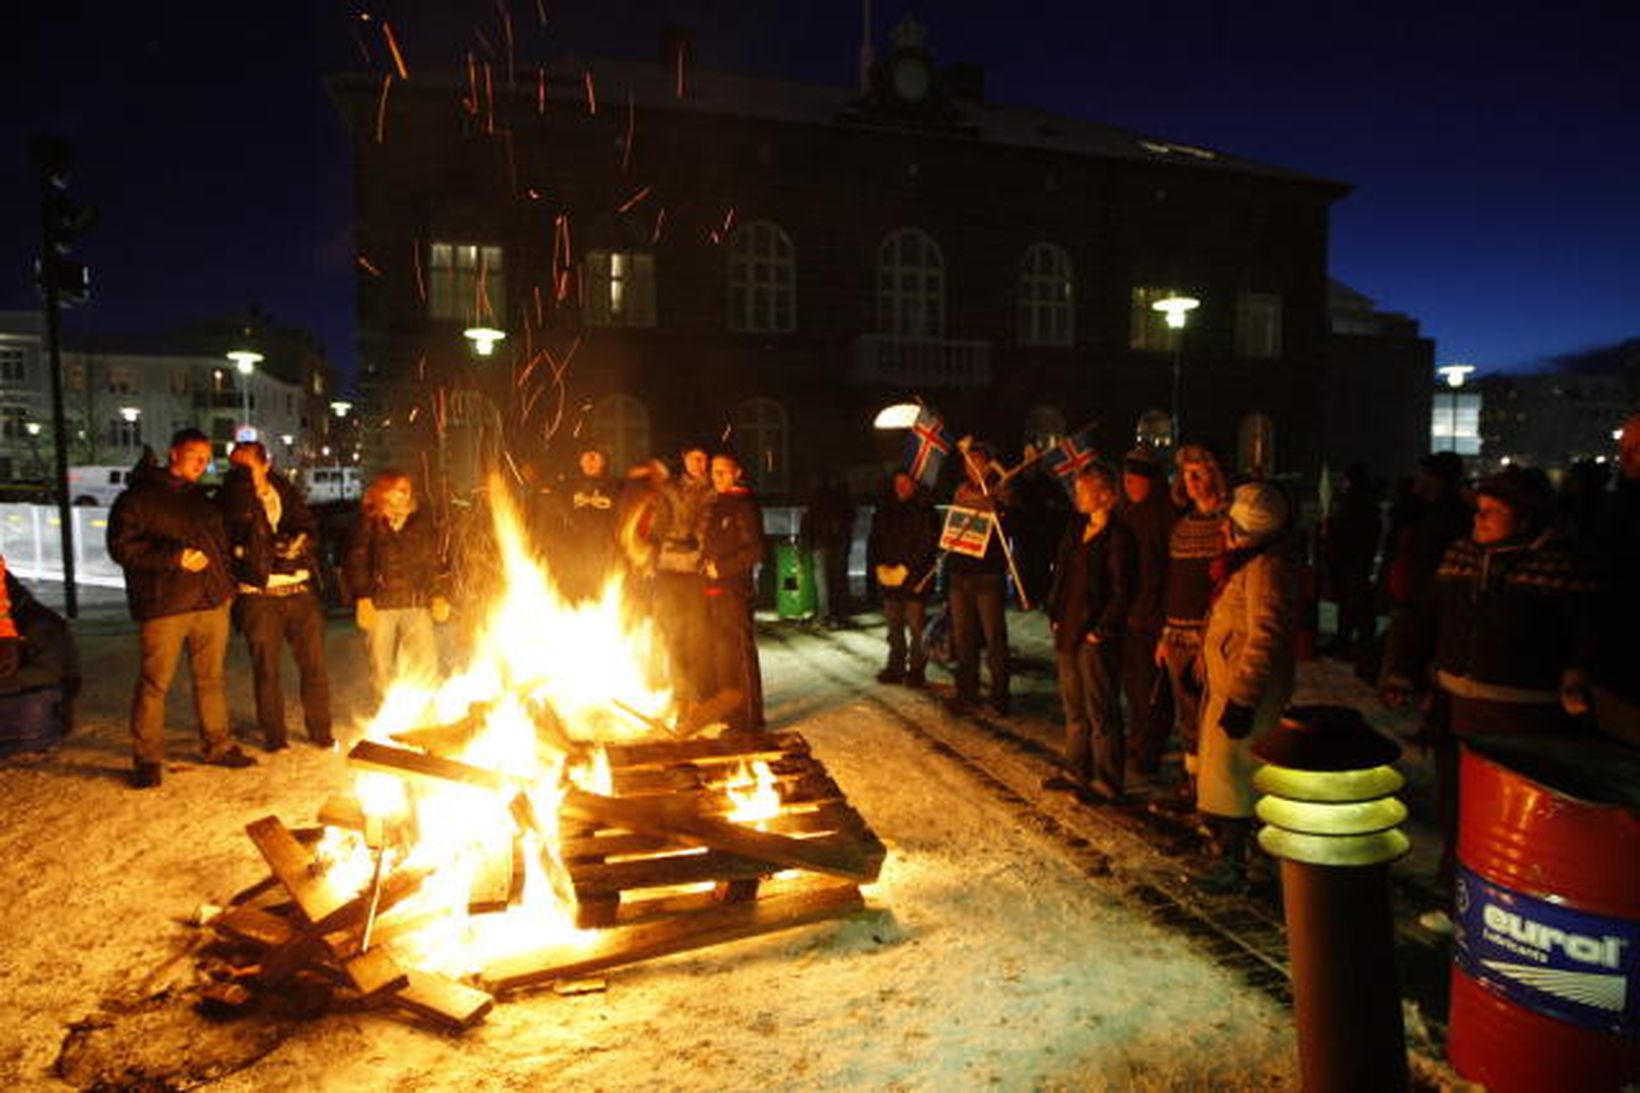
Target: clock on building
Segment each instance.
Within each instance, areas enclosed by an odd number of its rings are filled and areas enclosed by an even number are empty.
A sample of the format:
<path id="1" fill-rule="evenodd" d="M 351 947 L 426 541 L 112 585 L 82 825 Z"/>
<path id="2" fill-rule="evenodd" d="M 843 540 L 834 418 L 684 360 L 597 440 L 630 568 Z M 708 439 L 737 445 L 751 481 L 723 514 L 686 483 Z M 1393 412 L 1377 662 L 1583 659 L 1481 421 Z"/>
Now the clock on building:
<path id="1" fill-rule="evenodd" d="M 899 98 L 908 103 L 919 103 L 929 92 L 931 81 L 928 61 L 925 57 L 914 54 L 907 54 L 899 57 L 893 62 L 892 79 L 895 92 Z"/>

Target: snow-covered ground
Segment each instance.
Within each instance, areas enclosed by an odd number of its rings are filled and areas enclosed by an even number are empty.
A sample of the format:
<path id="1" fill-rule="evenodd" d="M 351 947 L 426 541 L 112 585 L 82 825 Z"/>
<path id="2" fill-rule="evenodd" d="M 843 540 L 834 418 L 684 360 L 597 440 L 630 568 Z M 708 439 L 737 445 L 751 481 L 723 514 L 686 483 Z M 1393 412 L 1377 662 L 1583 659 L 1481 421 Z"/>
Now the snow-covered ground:
<path id="1" fill-rule="evenodd" d="M 820 636 L 789 627 L 763 643 L 771 727 L 799 729 L 891 850 L 880 881 L 867 890 L 870 911 L 852 918 L 612 972 L 605 992 L 563 998 L 548 991 L 501 1003 L 475 1031 L 454 1039 L 372 1013 L 334 1013 L 314 1021 L 262 1029 L 255 1049 L 213 1043 L 229 1033 L 199 1024 L 197 1054 L 231 1057 L 218 1088 L 753 1088 L 786 1087 L 1222 1089 L 1291 1087 L 1297 1080 L 1291 1013 L 1143 915 L 1123 894 L 1131 874 L 1162 867 L 1141 845 L 1083 824 L 1095 845 L 1112 856 L 1112 875 L 1100 877 L 929 741 L 950 740 L 1040 809 L 1080 832 L 1085 805 L 1041 797 L 1041 762 L 950 719 L 929 696 L 873 683 L 880 628 Z M 170 704 L 171 769 L 158 791 L 129 790 L 126 718 L 136 645 L 129 626 L 106 616 L 80 627 L 87 681 L 80 731 L 51 755 L 0 762 L 0 872 L 8 892 L 0 927 L 0 1079 L 5 1089 L 62 1087 L 52 1068 L 71 1023 L 149 995 L 188 972 L 189 917 L 200 903 L 218 903 L 265 872 L 243 825 L 271 812 L 299 825 L 352 778 L 341 756 L 305 745 L 269 757 L 254 747 L 248 670 L 237 638 L 230 664 L 230 707 L 258 767 L 234 772 L 199 765 L 187 683 L 179 677 Z M 1040 632 L 1028 620 L 1016 626 L 1016 650 L 1026 658 L 1015 730 L 1047 742 L 1058 737 L 1051 676 L 1028 665 L 1043 652 Z M 363 711 L 363 652 L 357 635 L 335 621 L 328 642 L 342 737 Z M 1343 670 L 1324 664 L 1305 668 L 1305 698 L 1363 695 Z M 133 1037 L 132 1060 L 146 1043 L 157 1067 L 185 1085 L 189 1047 L 161 1049 L 158 1037 Z"/>

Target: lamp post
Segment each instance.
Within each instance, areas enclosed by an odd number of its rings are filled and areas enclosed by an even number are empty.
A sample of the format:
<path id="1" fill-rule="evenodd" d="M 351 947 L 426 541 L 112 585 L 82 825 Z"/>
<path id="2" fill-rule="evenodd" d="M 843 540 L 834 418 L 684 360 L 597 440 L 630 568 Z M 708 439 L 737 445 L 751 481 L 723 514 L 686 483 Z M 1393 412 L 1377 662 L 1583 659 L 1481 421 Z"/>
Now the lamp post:
<path id="1" fill-rule="evenodd" d="M 122 420 L 129 425 L 135 425 L 139 422 L 141 415 L 141 408 L 134 406 L 123 406 L 118 410 Z M 140 445 L 140 431 L 131 430 L 122 439 L 129 440 L 137 440 Z M 128 443 L 121 446 L 128 447 L 138 446 Z"/>
<path id="2" fill-rule="evenodd" d="M 1173 443 L 1176 449 L 1182 434 L 1179 421 L 1181 376 L 1182 366 L 1181 346 L 1183 334 L 1190 312 L 1201 306 L 1198 298 L 1178 294 L 1172 294 L 1151 304 L 1152 309 L 1163 314 L 1168 328 L 1173 332 L 1173 354 L 1171 384 L 1170 411 Z"/>
<path id="3" fill-rule="evenodd" d="M 1265 765 L 1254 775 L 1253 786 L 1263 794 L 1255 810 L 1265 825 L 1257 836 L 1261 848 L 1281 860 L 1281 879 L 1300 1052 L 1301 1088 L 1308 1093 L 1406 1090 L 1408 1083 L 1404 1030 L 1396 972 L 1389 864 L 1408 852 L 1409 840 L 1397 827 L 1408 816 L 1405 806 L 1393 796 L 1405 782 L 1390 765 L 1400 754 L 1399 746 L 1372 730 L 1358 711 L 1342 705 L 1290 707 L 1278 728 L 1258 740 L 1251 750 Z"/>
<path id="4" fill-rule="evenodd" d="M 264 355 L 256 351 L 245 349 L 230 350 L 225 357 L 233 362 L 242 377 L 241 385 L 242 403 L 242 425 L 250 426 L 249 378 L 253 373 L 257 364 L 265 359 Z"/>

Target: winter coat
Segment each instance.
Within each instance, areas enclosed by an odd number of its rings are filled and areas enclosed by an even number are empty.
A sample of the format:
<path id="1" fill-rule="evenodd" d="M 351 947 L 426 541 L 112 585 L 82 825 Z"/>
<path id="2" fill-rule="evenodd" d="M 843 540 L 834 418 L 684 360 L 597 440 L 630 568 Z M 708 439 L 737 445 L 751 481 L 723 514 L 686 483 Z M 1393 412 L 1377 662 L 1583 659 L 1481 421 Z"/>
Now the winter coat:
<path id="1" fill-rule="evenodd" d="M 764 545 L 760 510 L 748 491 L 737 489 L 715 495 L 706 510 L 702 536 L 702 566 L 713 564 L 718 575 L 707 579 L 707 595 L 730 591 L 750 596 L 753 591 L 753 571 L 763 557 Z"/>
<path id="2" fill-rule="evenodd" d="M 684 477 L 667 481 L 661 489 L 662 505 L 653 532 L 660 542 L 658 567 L 662 572 L 690 574 L 698 573 L 701 562 L 701 541 L 706 511 L 715 494 L 709 480 Z"/>
<path id="3" fill-rule="evenodd" d="M 1113 516 L 1099 534 L 1090 540 L 1084 540 L 1085 521 L 1079 519 L 1066 528 L 1060 542 L 1052 580 L 1045 605 L 1054 630 L 1055 648 L 1062 652 L 1074 651 L 1091 635 L 1102 643 L 1119 641 L 1126 625 L 1137 576 L 1137 544 L 1127 525 Z"/>
<path id="4" fill-rule="evenodd" d="M 1198 808 L 1217 817 L 1251 817 L 1256 797 L 1251 777 L 1259 764 L 1250 751 L 1253 743 L 1276 726 L 1293 692 L 1295 673 L 1294 641 L 1297 598 L 1297 571 L 1277 540 L 1248 557 L 1222 584 L 1209 610 L 1203 646 L 1207 688 L 1201 716 L 1198 776 Z M 1254 709 L 1253 731 L 1241 740 L 1232 740 L 1218 724 L 1229 701 Z"/>
<path id="5" fill-rule="evenodd" d="M 283 476 L 270 471 L 269 483 L 280 499 L 280 520 L 277 529 L 270 524 L 265 506 L 257 493 L 249 470 L 235 466 L 225 477 L 217 498 L 231 546 L 233 575 L 240 584 L 265 589 L 272 574 L 290 575 L 305 570 L 315 583 L 320 572 L 318 556 L 319 525 L 302 496 Z"/>
<path id="6" fill-rule="evenodd" d="M 218 607 L 232 599 L 236 589 L 229 566 L 230 548 L 220 512 L 202 487 L 175 475 L 164 467 L 148 466 L 134 471 L 130 485 L 116 500 L 109 517 L 106 538 L 109 556 L 125 571 L 127 599 L 131 615 L 137 622 Z M 180 555 L 189 548 L 204 552 L 209 564 L 196 574 L 181 568 Z"/>
<path id="7" fill-rule="evenodd" d="M 433 521 L 422 509 L 412 512 L 398 531 L 394 531 L 387 519 L 379 515 L 361 517 L 346 557 L 345 570 L 350 592 L 355 599 L 370 598 L 377 609 L 395 609 L 424 606 L 433 598 L 447 596 L 447 578 Z"/>
<path id="8" fill-rule="evenodd" d="M 881 586 L 882 597 L 890 599 L 926 599 L 933 587 L 932 570 L 937 560 L 940 525 L 938 514 L 924 490 L 919 487 L 908 500 L 902 501 L 890 491 L 877 501 L 867 545 L 868 564 L 874 571 L 877 566 L 903 566 L 907 572 L 904 582 L 898 587 Z"/>
<path id="9" fill-rule="evenodd" d="M 1329 588 L 1335 595 L 1353 581 L 1361 581 L 1370 577 L 1382 532 L 1381 506 L 1377 494 L 1369 488 L 1353 486 L 1344 492 L 1326 521 L 1322 533 L 1322 556 Z"/>
<path id="10" fill-rule="evenodd" d="M 1136 506 L 1125 502 L 1115 514 L 1133 533 L 1137 557 L 1137 578 L 1129 609 L 1129 623 L 1135 627 L 1160 628 L 1164 620 L 1164 595 L 1166 587 L 1171 533 L 1179 515 L 1164 489 L 1155 485 L 1144 502 Z"/>
<path id="11" fill-rule="evenodd" d="M 1411 638 L 1388 667 L 1387 681 L 1415 690 L 1428 680 L 1431 667 L 1442 689 L 1466 697 L 1545 704 L 1556 703 L 1563 670 L 1587 665 L 1590 653 L 1590 611 L 1594 582 L 1591 570 L 1567 544 L 1547 535 L 1483 546 L 1466 537 L 1450 545 L 1435 573 L 1432 591 L 1415 611 Z"/>

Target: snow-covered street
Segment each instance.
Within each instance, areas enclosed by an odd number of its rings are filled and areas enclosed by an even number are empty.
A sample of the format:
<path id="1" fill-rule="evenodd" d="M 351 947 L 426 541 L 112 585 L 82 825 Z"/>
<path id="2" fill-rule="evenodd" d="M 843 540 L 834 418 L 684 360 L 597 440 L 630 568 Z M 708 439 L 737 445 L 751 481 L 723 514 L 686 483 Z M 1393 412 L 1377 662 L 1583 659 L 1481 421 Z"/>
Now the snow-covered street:
<path id="1" fill-rule="evenodd" d="M 761 629 L 770 728 L 800 730 L 890 851 L 863 915 L 611 972 L 604 991 L 565 998 L 547 990 L 501 1002 L 475 1030 L 456 1039 L 374 1013 L 331 1013 L 311 1021 L 267 1021 L 234 1030 L 182 1014 L 184 1039 L 134 1034 L 138 1017 L 116 1012 L 188 979 L 195 907 L 221 902 L 265 873 L 243 826 L 272 812 L 293 825 L 310 823 L 320 802 L 352 781 L 343 757 L 304 744 L 270 756 L 255 746 L 248 668 L 236 637 L 228 671 L 235 728 L 261 764 L 241 772 L 198 764 L 188 687 L 180 678 L 169 700 L 170 769 L 159 791 L 131 791 L 125 713 L 135 665 L 132 629 L 110 610 L 80 624 L 87 683 L 79 731 L 54 753 L 0 764 L 0 856 L 10 894 L 0 933 L 0 1081 L 7 1088 L 61 1088 L 55 1065 L 69 1025 L 103 1013 L 112 1026 L 96 1045 L 119 1044 L 119 1065 L 182 1086 L 213 1076 L 217 1088 L 910 1088 L 1284 1088 L 1297 1080 L 1291 1011 L 1179 931 L 1157 923 L 1133 895 L 1137 886 L 1171 890 L 1186 863 L 1086 805 L 1038 789 L 1058 732 L 1057 706 L 1037 618 L 1015 620 L 1018 708 L 1002 733 L 946 713 L 932 693 L 876 685 L 881 626 L 826 633 L 768 621 Z M 351 627 L 333 619 L 328 642 L 343 746 L 364 706 L 363 647 Z M 1302 672 L 1300 699 L 1362 699 L 1367 692 L 1339 666 L 1319 661 Z M 93 1050 L 73 1058 L 64 1073 L 78 1083 L 121 1075 Z"/>

